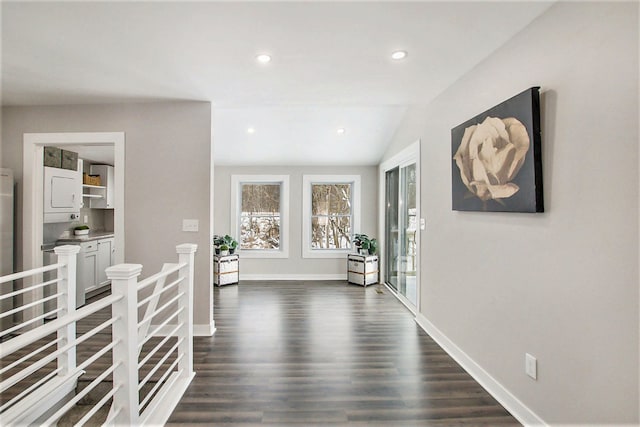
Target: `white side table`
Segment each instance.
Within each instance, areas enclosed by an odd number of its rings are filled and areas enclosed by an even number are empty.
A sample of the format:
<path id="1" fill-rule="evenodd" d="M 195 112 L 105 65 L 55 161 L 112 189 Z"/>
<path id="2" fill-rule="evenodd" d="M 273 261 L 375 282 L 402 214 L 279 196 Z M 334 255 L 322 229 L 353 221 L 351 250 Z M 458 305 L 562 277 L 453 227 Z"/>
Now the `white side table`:
<path id="1" fill-rule="evenodd" d="M 234 254 L 232 255 L 227 255 L 223 256 L 219 255 L 214 255 L 214 285 L 220 286 L 237 283 L 239 282 L 239 254 Z"/>
<path id="2" fill-rule="evenodd" d="M 355 254 L 348 254 L 347 262 L 348 280 L 349 283 L 357 284 L 365 287 L 368 285 L 378 283 L 378 274 L 379 270 L 378 265 L 379 259 L 377 255 L 362 255 L 353 253 Z"/>

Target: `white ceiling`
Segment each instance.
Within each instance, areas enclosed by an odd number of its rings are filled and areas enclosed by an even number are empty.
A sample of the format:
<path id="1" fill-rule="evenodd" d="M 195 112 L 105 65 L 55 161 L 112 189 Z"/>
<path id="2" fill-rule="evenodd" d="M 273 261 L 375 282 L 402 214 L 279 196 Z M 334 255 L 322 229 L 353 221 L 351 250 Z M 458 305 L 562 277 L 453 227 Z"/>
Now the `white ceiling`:
<path id="1" fill-rule="evenodd" d="M 220 164 L 377 164 L 409 105 L 426 104 L 547 9 L 551 2 L 305 2 L 40 2 L 2 3 L 2 105 L 80 104 L 172 100 L 201 100 L 213 103 L 215 160 Z M 254 56 L 265 51 L 274 57 L 270 64 L 257 64 Z M 409 52 L 404 61 L 390 60 L 390 53 L 399 48 Z M 338 126 L 347 129 L 343 136 L 336 133 Z M 255 134 L 247 134 L 247 127 L 255 127 Z"/>

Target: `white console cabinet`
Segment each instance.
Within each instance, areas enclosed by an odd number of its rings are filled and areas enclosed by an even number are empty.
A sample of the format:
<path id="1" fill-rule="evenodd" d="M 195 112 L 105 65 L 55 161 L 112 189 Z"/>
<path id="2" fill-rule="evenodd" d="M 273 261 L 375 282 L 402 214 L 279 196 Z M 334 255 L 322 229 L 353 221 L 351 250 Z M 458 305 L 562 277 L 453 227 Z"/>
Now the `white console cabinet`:
<path id="1" fill-rule="evenodd" d="M 378 274 L 379 270 L 378 265 L 379 260 L 377 255 L 348 254 L 347 262 L 348 280 L 349 283 L 358 284 L 358 285 L 365 286 L 378 283 Z"/>
<path id="2" fill-rule="evenodd" d="M 239 256 L 236 254 L 223 256 L 214 255 L 214 285 L 220 286 L 239 282 Z"/>

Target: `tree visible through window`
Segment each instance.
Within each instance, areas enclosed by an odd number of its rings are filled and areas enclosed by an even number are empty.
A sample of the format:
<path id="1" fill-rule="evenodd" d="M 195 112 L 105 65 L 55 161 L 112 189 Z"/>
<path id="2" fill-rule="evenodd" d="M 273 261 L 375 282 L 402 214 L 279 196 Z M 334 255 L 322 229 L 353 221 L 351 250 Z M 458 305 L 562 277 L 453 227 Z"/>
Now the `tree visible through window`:
<path id="1" fill-rule="evenodd" d="M 311 184 L 311 249 L 349 249 L 351 245 L 352 221 L 352 189 L 349 183 Z"/>
<path id="2" fill-rule="evenodd" d="M 280 184 L 259 184 L 243 183 L 241 187 L 240 243 L 241 249 L 246 250 L 256 249 L 269 250 L 280 250 L 280 230 L 281 224 L 280 205 Z"/>

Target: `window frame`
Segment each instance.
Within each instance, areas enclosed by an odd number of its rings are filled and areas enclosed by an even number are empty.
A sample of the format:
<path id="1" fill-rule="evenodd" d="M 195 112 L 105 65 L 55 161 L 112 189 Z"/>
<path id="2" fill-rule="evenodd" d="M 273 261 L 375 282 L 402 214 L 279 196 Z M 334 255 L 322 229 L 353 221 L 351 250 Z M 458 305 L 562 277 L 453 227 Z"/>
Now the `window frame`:
<path id="1" fill-rule="evenodd" d="M 302 258 L 343 258 L 345 254 L 353 253 L 353 248 L 339 249 L 315 249 L 311 247 L 312 213 L 312 185 L 317 184 L 323 185 L 330 184 L 351 184 L 351 201 L 352 205 L 351 212 L 351 225 L 352 233 L 360 233 L 361 209 L 361 179 L 360 175 L 332 175 L 325 174 L 321 175 L 303 175 L 303 217 L 302 221 L 303 225 L 302 236 Z"/>
<path id="2" fill-rule="evenodd" d="M 243 258 L 289 258 L 289 175 L 232 175 L 231 180 L 231 217 L 231 228 L 234 232 L 239 244 L 237 251 Z M 242 196 L 242 192 L 241 188 L 243 184 L 280 184 L 280 249 L 241 249 L 240 236 Z"/>

